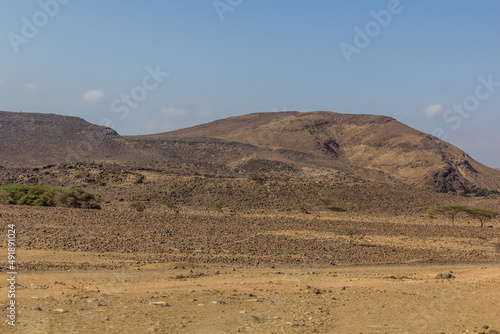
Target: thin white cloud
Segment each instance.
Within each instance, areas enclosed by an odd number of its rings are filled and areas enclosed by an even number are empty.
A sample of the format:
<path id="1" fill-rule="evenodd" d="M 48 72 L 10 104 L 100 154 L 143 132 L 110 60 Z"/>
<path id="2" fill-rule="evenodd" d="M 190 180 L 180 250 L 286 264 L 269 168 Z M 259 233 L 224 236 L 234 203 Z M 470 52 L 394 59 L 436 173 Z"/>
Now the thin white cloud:
<path id="1" fill-rule="evenodd" d="M 26 90 L 33 91 L 37 91 L 39 88 L 39 86 L 34 84 L 35 83 L 27 83 L 23 84 L 23 86 Z"/>
<path id="2" fill-rule="evenodd" d="M 196 114 L 199 117 L 208 117 L 212 115 L 213 113 L 213 111 L 209 110 L 199 110 L 201 111 L 197 111 Z"/>
<path id="3" fill-rule="evenodd" d="M 162 114 L 166 116 L 181 117 L 185 116 L 189 113 L 188 110 L 179 108 L 162 108 L 161 111 Z"/>
<path id="4" fill-rule="evenodd" d="M 145 132 L 149 133 L 153 133 L 164 132 L 173 130 L 177 128 L 174 123 L 166 122 L 162 122 L 156 119 L 152 119 L 142 124 L 142 128 Z"/>
<path id="5" fill-rule="evenodd" d="M 433 118 L 439 115 L 444 112 L 445 108 L 440 104 L 432 104 L 434 105 L 430 105 L 420 111 L 420 113 L 421 113 L 428 118 Z"/>
<path id="6" fill-rule="evenodd" d="M 6 84 L 7 80 L 5 79 L 1 80 L 0 81 L 0 86 Z"/>
<path id="7" fill-rule="evenodd" d="M 104 96 L 104 94 L 102 90 L 90 90 L 86 92 L 83 97 L 84 102 L 91 103 L 99 103 Z"/>

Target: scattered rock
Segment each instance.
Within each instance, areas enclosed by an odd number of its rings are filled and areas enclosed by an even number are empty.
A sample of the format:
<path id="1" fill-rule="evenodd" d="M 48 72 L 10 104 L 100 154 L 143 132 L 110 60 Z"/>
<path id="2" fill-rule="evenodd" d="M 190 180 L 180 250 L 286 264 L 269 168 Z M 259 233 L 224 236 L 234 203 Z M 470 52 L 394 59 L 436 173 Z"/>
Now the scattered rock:
<path id="1" fill-rule="evenodd" d="M 225 305 L 226 303 L 227 302 L 219 301 L 212 301 L 211 304 L 216 304 Z"/>
<path id="2" fill-rule="evenodd" d="M 165 306 L 163 307 L 170 306 L 168 303 L 160 301 L 156 301 L 158 302 L 151 302 L 150 305 L 161 306 Z"/>
<path id="3" fill-rule="evenodd" d="M 52 311 L 58 313 L 67 313 L 68 311 L 61 308 L 57 309 L 53 309 Z"/>
<path id="4" fill-rule="evenodd" d="M 438 279 L 452 279 L 456 277 L 452 274 L 451 270 L 450 272 L 445 274 L 446 273 L 441 273 L 436 276 L 435 278 Z"/>
<path id="5" fill-rule="evenodd" d="M 250 315 L 249 318 L 249 320 L 255 323 L 262 323 L 263 321 L 259 318 L 253 315 Z"/>

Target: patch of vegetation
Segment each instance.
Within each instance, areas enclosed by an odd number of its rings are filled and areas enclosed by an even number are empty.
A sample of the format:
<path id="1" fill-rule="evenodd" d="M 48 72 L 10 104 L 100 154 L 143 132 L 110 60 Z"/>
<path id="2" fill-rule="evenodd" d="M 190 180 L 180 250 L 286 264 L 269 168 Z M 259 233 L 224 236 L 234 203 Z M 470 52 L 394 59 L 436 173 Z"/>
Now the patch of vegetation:
<path id="1" fill-rule="evenodd" d="M 483 227 L 485 222 L 490 220 L 498 216 L 499 213 L 495 211 L 476 208 L 467 208 L 466 213 L 468 215 L 472 218 L 479 220 L 481 228 L 482 227 Z"/>
<path id="2" fill-rule="evenodd" d="M 428 216 L 432 219 L 436 217 L 436 215 L 442 215 L 447 216 L 451 221 L 453 225 L 454 223 L 455 217 L 460 214 L 463 213 L 471 218 L 479 220 L 481 228 L 483 227 L 485 222 L 497 217 L 499 213 L 495 211 L 477 208 L 474 208 L 463 205 L 442 205 L 431 209 L 427 210 Z"/>
<path id="3" fill-rule="evenodd" d="M 146 208 L 145 204 L 144 204 L 140 202 L 132 202 L 130 206 L 138 212 L 143 212 Z"/>
<path id="4" fill-rule="evenodd" d="M 3 190 L 0 190 L 0 204 L 9 204 L 10 198 L 10 194 Z"/>
<path id="5" fill-rule="evenodd" d="M 318 200 L 322 202 L 326 209 L 327 209 L 333 204 L 334 200 L 332 198 L 324 197 L 319 197 Z"/>
<path id="6" fill-rule="evenodd" d="M 475 197 L 495 197 L 499 195 L 500 195 L 500 191 L 496 190 L 490 190 L 486 188 L 479 188 L 475 193 Z"/>
<path id="7" fill-rule="evenodd" d="M 250 177 L 252 180 L 258 183 L 264 183 L 267 179 L 266 175 L 262 173 L 258 173 L 256 174 L 252 174 Z"/>
<path id="8" fill-rule="evenodd" d="M 0 188 L 0 201 L 6 204 L 17 205 L 42 206 L 59 207 L 66 207 L 92 209 L 100 209 L 99 203 L 100 199 L 94 195 L 77 188 L 64 188 L 56 187 L 52 188 L 44 186 L 31 186 L 19 184 L 9 185 Z"/>
<path id="9" fill-rule="evenodd" d="M 214 203 L 214 204 L 216 208 L 222 211 L 222 209 L 225 205 L 225 202 L 224 202 L 220 200 L 219 200 Z"/>
<path id="10" fill-rule="evenodd" d="M 317 199 L 322 202 L 326 209 L 337 212 L 345 212 L 346 210 L 342 208 L 332 206 L 332 205 L 335 200 L 331 198 L 325 197 L 321 197 Z"/>
<path id="11" fill-rule="evenodd" d="M 459 214 L 466 211 L 468 207 L 463 205 L 441 205 L 434 208 L 427 210 L 427 213 L 430 218 L 433 219 L 438 215 L 442 215 L 448 217 L 451 221 L 453 226 L 455 219 L 455 217 Z"/>
<path id="12" fill-rule="evenodd" d="M 428 191 L 437 193 L 440 192 L 439 189 L 435 188 L 437 187 L 427 186 L 429 187 L 426 187 L 427 192 Z"/>
<path id="13" fill-rule="evenodd" d="M 308 214 L 310 213 L 305 206 L 299 206 L 299 210 L 303 213 Z"/>

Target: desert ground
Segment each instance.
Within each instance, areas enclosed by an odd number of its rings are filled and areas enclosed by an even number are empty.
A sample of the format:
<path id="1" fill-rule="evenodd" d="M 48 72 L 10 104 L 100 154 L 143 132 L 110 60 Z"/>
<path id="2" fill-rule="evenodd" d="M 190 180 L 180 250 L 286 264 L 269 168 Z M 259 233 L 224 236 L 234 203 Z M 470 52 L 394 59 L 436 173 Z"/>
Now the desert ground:
<path id="1" fill-rule="evenodd" d="M 132 257 L 126 258 L 119 254 L 103 255 L 87 252 L 20 251 L 19 256 L 23 261 L 48 261 L 55 267 L 47 270 L 23 270 L 19 276 L 19 314 L 16 329 L 10 328 L 4 322 L 2 332 L 27 333 L 222 333 L 421 333 L 494 333 L 491 329 L 500 328 L 498 305 L 500 298 L 500 272 L 498 264 L 487 263 L 461 264 L 457 263 L 388 265 L 351 265 L 329 266 L 324 265 L 276 266 L 202 265 L 190 262 L 138 264 Z M 70 263 L 89 265 L 89 269 L 66 269 Z M 6 296 L 6 287 L 1 287 L 0 293 Z"/>
<path id="2" fill-rule="evenodd" d="M 500 225 L 498 220 L 489 221 L 484 227 L 465 217 L 458 217 L 453 224 L 444 217 L 429 219 L 424 210 L 437 204 L 461 203 L 488 208 L 498 208 L 499 200 L 495 198 L 473 198 L 437 193 L 405 186 L 362 182 L 355 179 L 289 178 L 244 176 L 219 177 L 203 174 L 112 168 L 92 164 L 34 170 L 3 171 L 0 175 L 1 183 L 47 184 L 79 187 L 102 197 L 101 210 L 0 205 L 2 244 L 6 245 L 8 224 L 16 224 L 17 309 L 16 327 L 9 326 L 7 316 L 1 324 L 2 333 L 284 333 L 494 333 L 500 329 Z M 9 286 L 4 282 L 0 287 L 1 311 L 7 314 Z M 327 207 L 316 198 L 321 195 L 331 197 L 334 205 Z M 4 264 L 1 273 L 7 278 L 8 266 Z M 3 246 L 0 253 L 7 257 L 7 248 Z M 222 200 L 224 205 L 213 205 Z"/>

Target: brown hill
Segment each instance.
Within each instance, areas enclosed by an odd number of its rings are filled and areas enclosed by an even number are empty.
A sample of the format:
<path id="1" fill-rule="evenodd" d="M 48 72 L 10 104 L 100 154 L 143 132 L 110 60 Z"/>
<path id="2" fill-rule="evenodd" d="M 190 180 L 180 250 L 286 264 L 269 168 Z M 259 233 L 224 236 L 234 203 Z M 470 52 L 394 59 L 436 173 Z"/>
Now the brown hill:
<path id="1" fill-rule="evenodd" d="M 468 192 L 478 187 L 500 189 L 500 177 L 496 171 L 479 163 L 457 148 L 435 137 L 413 129 L 389 117 L 382 116 L 343 114 L 319 111 L 307 113 L 293 112 L 261 113 L 229 118 L 185 129 L 154 135 L 137 137 L 134 139 L 146 141 L 167 142 L 184 140 L 188 138 L 212 138 L 230 143 L 242 143 L 254 147 L 253 152 L 242 152 L 236 160 L 230 161 L 234 165 L 245 165 L 252 162 L 274 160 L 299 168 L 319 168 L 324 172 L 328 173 L 334 170 L 347 171 L 360 178 L 389 182 L 400 182 L 420 186 L 431 186 L 445 192 L 450 191 Z"/>
<path id="2" fill-rule="evenodd" d="M 50 114 L 30 113 L 17 113 L 0 111 L 0 166 L 9 167 L 39 167 L 44 165 L 70 162 L 104 160 L 112 160 L 123 159 L 130 151 L 128 142 L 121 137 L 112 129 L 91 124 L 80 118 Z"/>
<path id="3" fill-rule="evenodd" d="M 294 112 L 260 113 L 228 118 L 185 129 L 153 135 L 122 137 L 111 129 L 91 124 L 79 118 L 46 114 L 0 112 L 0 165 L 7 167 L 39 167 L 44 165 L 74 162 L 102 162 L 107 161 L 142 167 L 164 167 L 172 163 L 201 166 L 212 173 L 221 174 L 236 170 L 249 174 L 266 173 L 278 173 L 303 178 L 329 178 L 372 181 L 387 183 L 404 183 L 421 187 L 430 186 L 444 192 L 455 191 L 466 193 L 481 187 L 500 190 L 500 174 L 495 170 L 482 165 L 457 148 L 434 137 L 411 128 L 389 117 L 382 116 L 343 114 L 328 112 Z"/>

